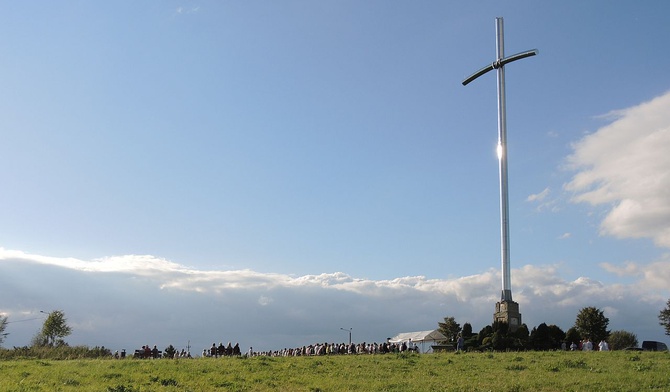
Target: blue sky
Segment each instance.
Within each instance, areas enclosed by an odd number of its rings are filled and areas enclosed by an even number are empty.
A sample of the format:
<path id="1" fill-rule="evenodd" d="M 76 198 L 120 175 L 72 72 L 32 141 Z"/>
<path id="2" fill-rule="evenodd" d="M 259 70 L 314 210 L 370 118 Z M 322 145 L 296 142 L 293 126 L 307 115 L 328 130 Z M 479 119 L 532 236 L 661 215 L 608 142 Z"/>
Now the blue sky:
<path id="1" fill-rule="evenodd" d="M 331 1 L 231 2 L 168 1 L 74 2 L 6 3 L 0 21 L 2 64 L 0 98 L 0 262 L 5 263 L 0 310 L 12 320 L 32 319 L 41 310 L 63 309 L 75 326 L 74 342 L 95 345 L 111 322 L 100 308 L 115 309 L 125 321 L 139 317 L 125 291 L 147 298 L 145 311 L 177 303 L 184 307 L 169 310 L 191 321 L 160 338 L 159 344 L 203 327 L 194 321 L 210 307 L 250 310 L 247 299 L 260 308 L 237 326 L 239 343 L 258 341 L 250 326 L 281 318 L 275 343 L 298 344 L 307 335 L 330 340 L 330 327 L 320 323 L 300 331 L 291 310 L 354 308 L 333 319 L 335 339 L 341 326 L 363 332 L 366 340 L 380 340 L 399 331 L 432 329 L 441 318 L 451 314 L 479 329 L 489 322 L 499 290 L 499 230 L 495 75 L 491 73 L 464 88 L 460 81 L 495 59 L 495 16 L 505 17 L 506 54 L 537 48 L 540 55 L 506 66 L 507 87 L 512 289 L 530 328 L 544 321 L 569 329 L 580 306 L 607 308 L 614 329 L 630 329 L 642 338 L 664 339 L 655 317 L 668 297 L 670 230 L 669 161 L 664 153 L 670 145 L 670 54 L 662 48 L 670 28 L 665 20 L 670 4 L 626 1 L 554 2 Z M 360 325 L 360 314 L 400 307 L 420 317 Z M 38 327 L 28 322 L 15 323 L 5 345 L 25 344 Z M 84 297 L 71 293 L 74 281 L 99 292 Z M 106 337 L 108 346 L 120 347 L 123 339 Z M 547 306 L 561 307 L 553 314 L 542 312 Z"/>

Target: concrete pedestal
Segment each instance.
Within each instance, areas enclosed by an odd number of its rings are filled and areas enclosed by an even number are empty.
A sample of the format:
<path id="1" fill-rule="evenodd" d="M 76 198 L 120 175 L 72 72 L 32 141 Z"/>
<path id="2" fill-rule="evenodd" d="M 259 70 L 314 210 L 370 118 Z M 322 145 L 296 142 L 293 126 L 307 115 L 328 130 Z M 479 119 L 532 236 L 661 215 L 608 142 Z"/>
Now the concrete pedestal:
<path id="1" fill-rule="evenodd" d="M 494 322 L 496 321 L 503 322 L 507 323 L 510 331 L 514 332 L 522 323 L 521 315 L 519 311 L 519 303 L 512 301 L 501 301 L 496 303 L 496 310 L 494 314 Z"/>

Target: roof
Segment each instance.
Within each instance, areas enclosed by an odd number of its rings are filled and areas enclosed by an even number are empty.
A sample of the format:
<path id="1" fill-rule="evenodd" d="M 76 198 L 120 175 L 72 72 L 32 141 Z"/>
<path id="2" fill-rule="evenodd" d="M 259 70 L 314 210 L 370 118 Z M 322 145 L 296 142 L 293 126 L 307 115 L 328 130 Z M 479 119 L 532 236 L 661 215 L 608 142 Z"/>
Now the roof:
<path id="1" fill-rule="evenodd" d="M 390 342 L 395 343 L 411 340 L 416 343 L 421 342 L 427 342 L 447 340 L 447 337 L 440 332 L 437 328 L 436 330 L 423 331 L 413 332 L 409 332 L 401 333 L 397 335 L 390 339 Z"/>

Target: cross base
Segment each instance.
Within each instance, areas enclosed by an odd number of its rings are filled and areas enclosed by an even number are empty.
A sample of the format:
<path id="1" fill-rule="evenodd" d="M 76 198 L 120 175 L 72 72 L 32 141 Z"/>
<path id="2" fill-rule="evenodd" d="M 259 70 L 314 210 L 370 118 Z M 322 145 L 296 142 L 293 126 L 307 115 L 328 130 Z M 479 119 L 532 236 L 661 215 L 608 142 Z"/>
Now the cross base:
<path id="1" fill-rule="evenodd" d="M 494 314 L 494 321 L 505 322 L 508 326 L 510 332 L 515 332 L 522 323 L 521 319 L 521 315 L 519 311 L 519 305 L 517 302 L 504 300 L 496 303 L 496 310 Z"/>

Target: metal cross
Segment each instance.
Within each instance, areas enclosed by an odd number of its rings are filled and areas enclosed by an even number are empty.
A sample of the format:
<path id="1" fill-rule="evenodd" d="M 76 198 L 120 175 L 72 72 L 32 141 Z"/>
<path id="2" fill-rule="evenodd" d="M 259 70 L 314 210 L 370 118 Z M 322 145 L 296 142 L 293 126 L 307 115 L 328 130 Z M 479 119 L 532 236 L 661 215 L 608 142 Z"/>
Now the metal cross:
<path id="1" fill-rule="evenodd" d="M 481 69 L 461 82 L 464 86 L 490 71 L 497 69 L 498 95 L 498 143 L 497 150 L 499 162 L 500 196 L 501 226 L 501 253 L 502 275 L 502 286 L 501 301 L 512 301 L 510 269 L 509 228 L 508 178 L 507 170 L 507 143 L 505 91 L 505 81 L 504 66 L 508 63 L 538 54 L 538 50 L 534 49 L 505 57 L 504 51 L 503 17 L 496 17 L 497 59 L 491 64 Z"/>

